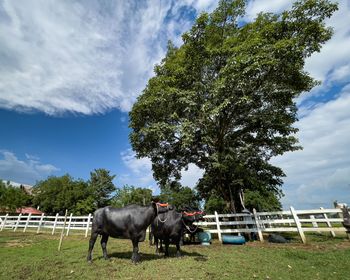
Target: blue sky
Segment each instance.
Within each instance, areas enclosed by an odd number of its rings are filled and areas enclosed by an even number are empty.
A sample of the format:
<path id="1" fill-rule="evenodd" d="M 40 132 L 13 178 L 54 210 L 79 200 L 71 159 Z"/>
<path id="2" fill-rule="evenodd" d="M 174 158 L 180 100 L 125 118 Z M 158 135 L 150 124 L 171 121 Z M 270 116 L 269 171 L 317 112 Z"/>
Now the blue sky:
<path id="1" fill-rule="evenodd" d="M 196 15 L 203 11 L 212 11 L 217 4 L 217 0 L 139 1 L 16 1 L 0 0 L 0 132 L 0 178 L 30 184 L 51 175 L 71 174 L 75 178 L 88 179 L 93 168 L 105 168 L 117 175 L 115 182 L 117 186 L 131 184 L 159 191 L 152 177 L 150 161 L 146 158 L 136 159 L 129 143 L 128 113 L 131 107 L 153 73 L 153 67 L 164 55 L 167 42 L 170 38 L 176 45 L 181 45 L 181 34 L 190 28 Z M 286 195 L 282 201 L 284 207 L 294 206 L 300 208 L 332 207 L 332 200 L 350 203 L 350 16 L 350 1 L 341 0 L 339 11 L 326 23 L 334 28 L 334 36 L 323 48 L 320 53 L 315 54 L 306 61 L 305 70 L 323 83 L 310 92 L 302 94 L 296 101 L 299 108 L 298 136 L 304 150 L 286 154 L 272 161 L 287 173 L 283 190 Z M 252 20 L 259 11 L 279 12 L 291 6 L 291 0 L 248 1 L 246 21 Z M 188 171 L 183 173 L 183 184 L 193 186 L 202 173 L 196 166 L 190 166 Z"/>

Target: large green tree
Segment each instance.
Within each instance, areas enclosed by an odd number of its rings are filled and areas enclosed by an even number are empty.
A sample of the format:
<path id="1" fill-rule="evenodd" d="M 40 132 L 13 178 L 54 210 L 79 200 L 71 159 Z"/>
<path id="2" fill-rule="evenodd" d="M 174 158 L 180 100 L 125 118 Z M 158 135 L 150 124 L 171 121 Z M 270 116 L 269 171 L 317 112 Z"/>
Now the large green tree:
<path id="1" fill-rule="evenodd" d="M 111 199 L 112 193 L 116 191 L 116 188 L 112 181 L 115 177 L 115 175 L 110 175 L 110 171 L 109 171 L 105 169 L 96 169 L 92 172 L 90 172 L 90 179 L 88 183 L 92 189 L 94 200 L 94 202 L 97 208 L 100 208 L 108 205 L 109 204 Z"/>
<path id="2" fill-rule="evenodd" d="M 210 14 L 204 13 L 199 16 L 190 31 L 183 35 L 183 45 L 178 48 L 169 43 L 167 55 L 155 69 L 155 77 L 151 78 L 130 112 L 131 142 L 138 157 L 151 157 L 154 176 L 163 187 L 170 181 L 179 180 L 182 169 L 193 163 L 205 171 L 204 175 L 198 186 L 199 193 L 207 199 L 213 195 L 222 197 L 233 211 L 240 206 L 238 194 L 242 188 L 255 192 L 268 191 L 278 198 L 281 194 L 282 177 L 285 176 L 282 169 L 271 164 L 271 158 L 289 151 L 300 149 L 295 134 L 297 130 L 293 125 L 297 120 L 297 110 L 295 99 L 301 93 L 311 90 L 317 83 L 304 69 L 305 59 L 314 53 L 320 51 L 322 45 L 331 38 L 332 29 L 325 26 L 325 21 L 337 9 L 337 5 L 327 0 L 306 0 L 296 1 L 291 9 L 278 14 L 261 13 L 251 22 L 244 22 L 245 0 L 228 0 L 219 2 L 219 7 Z"/>
<path id="3" fill-rule="evenodd" d="M 33 203 L 36 206 L 40 206 L 40 210 L 48 214 L 54 214 L 60 212 L 64 212 L 66 208 L 67 210 L 77 215 L 90 213 L 96 209 L 94 201 L 93 191 L 89 184 L 80 179 L 75 181 L 69 174 L 59 177 L 53 176 L 39 182 L 34 186 L 33 193 L 34 194 Z"/>

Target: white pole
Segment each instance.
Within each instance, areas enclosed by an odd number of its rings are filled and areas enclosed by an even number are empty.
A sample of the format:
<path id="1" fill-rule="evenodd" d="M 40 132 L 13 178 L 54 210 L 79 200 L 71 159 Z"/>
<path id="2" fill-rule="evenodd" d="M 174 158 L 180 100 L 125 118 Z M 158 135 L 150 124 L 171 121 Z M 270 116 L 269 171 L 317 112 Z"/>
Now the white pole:
<path id="1" fill-rule="evenodd" d="M 17 220 L 14 230 L 15 231 L 16 231 L 20 221 L 22 214 L 23 213 L 20 213 Z"/>
<path id="2" fill-rule="evenodd" d="M 5 216 L 4 220 L 3 221 L 2 226 L 0 231 L 1 231 L 5 228 L 7 219 L 8 217 L 8 212 Z"/>
<path id="3" fill-rule="evenodd" d="M 41 228 L 44 216 L 44 213 L 42 213 L 38 227 L 37 232 L 38 234 L 40 232 L 40 228 Z"/>
<path id="4" fill-rule="evenodd" d="M 310 215 L 310 219 L 312 220 L 312 225 L 314 228 L 318 228 L 318 225 L 316 221 L 315 220 L 315 216 L 314 215 Z"/>
<path id="5" fill-rule="evenodd" d="M 68 211 L 66 208 L 65 214 L 63 227 L 61 233 L 60 241 L 59 242 L 58 251 L 62 250 L 61 249 L 61 247 L 63 239 L 65 229 L 66 223 L 68 212 Z"/>
<path id="6" fill-rule="evenodd" d="M 259 222 L 259 218 L 256 210 L 254 207 L 253 212 L 254 216 L 257 229 L 259 238 L 259 239 L 262 243 L 264 241 L 263 236 L 261 229 L 260 223 Z"/>
<path id="7" fill-rule="evenodd" d="M 215 216 L 217 228 L 219 241 L 221 242 L 222 240 L 220 225 L 219 219 L 217 211 L 215 211 Z"/>
<path id="8" fill-rule="evenodd" d="M 305 244 L 306 242 L 306 238 L 303 231 L 301 224 L 296 212 L 295 211 L 295 210 L 291 205 L 290 210 L 292 215 L 294 219 L 298 231 L 303 243 Z"/>
<path id="9" fill-rule="evenodd" d="M 67 237 L 69 234 L 69 233 L 71 225 L 72 218 L 72 214 L 71 212 L 69 220 L 68 227 L 66 235 Z"/>
<path id="10" fill-rule="evenodd" d="M 328 217 L 326 213 L 323 213 L 323 215 L 326 221 L 327 226 L 330 228 L 332 228 L 332 226 L 329 220 L 328 221 Z M 334 231 L 330 231 L 330 232 L 332 236 L 333 237 L 335 237 L 336 236 Z M 322 210 L 324 210 L 324 208 L 322 207 L 319 208 Z"/>
<path id="11" fill-rule="evenodd" d="M 87 237 L 89 229 L 91 217 L 91 213 L 89 213 L 88 218 L 86 229 L 85 233 L 85 237 Z"/>
<path id="12" fill-rule="evenodd" d="M 52 232 L 52 236 L 54 234 L 57 222 L 59 213 L 57 213 L 55 218 L 54 225 Z"/>
<path id="13" fill-rule="evenodd" d="M 26 232 L 27 227 L 29 223 L 31 217 L 31 213 L 29 213 L 25 226 L 23 230 L 23 232 Z"/>

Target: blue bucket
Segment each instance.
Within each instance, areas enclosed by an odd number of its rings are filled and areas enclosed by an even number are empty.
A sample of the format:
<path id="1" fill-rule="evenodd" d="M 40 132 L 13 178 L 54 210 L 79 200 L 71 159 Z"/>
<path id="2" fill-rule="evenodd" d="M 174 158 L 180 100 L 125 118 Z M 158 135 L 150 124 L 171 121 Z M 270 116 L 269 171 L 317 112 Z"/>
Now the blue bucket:
<path id="1" fill-rule="evenodd" d="M 198 239 L 201 243 L 203 245 L 210 245 L 212 237 L 211 238 L 211 233 L 209 232 L 199 232 L 197 235 Z"/>
<path id="2" fill-rule="evenodd" d="M 222 235 L 222 242 L 223 244 L 227 244 L 242 245 L 246 243 L 244 236 L 240 236 L 226 235 Z"/>

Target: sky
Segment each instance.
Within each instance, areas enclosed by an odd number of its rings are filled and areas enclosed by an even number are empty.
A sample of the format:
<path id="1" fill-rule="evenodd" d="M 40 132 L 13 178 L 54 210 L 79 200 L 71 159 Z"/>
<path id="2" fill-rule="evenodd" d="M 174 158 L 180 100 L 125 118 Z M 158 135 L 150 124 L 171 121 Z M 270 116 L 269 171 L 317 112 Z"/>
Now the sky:
<path id="1" fill-rule="evenodd" d="M 53 1 L 47 0 L 0 0 L 0 178 L 26 184 L 32 184 L 49 176 L 59 176 L 68 173 L 75 178 L 88 179 L 91 171 L 97 168 L 106 168 L 116 175 L 114 182 L 119 188 L 126 184 L 150 188 L 157 194 L 159 190 L 152 176 L 150 159 L 136 159 L 129 142 L 128 113 L 153 73 L 154 65 L 164 57 L 168 40 L 172 40 L 178 47 L 182 44 L 181 35 L 191 27 L 197 15 L 204 11 L 211 12 L 217 5 L 217 0 L 104 1 L 100 0 Z M 304 150 L 286 154 L 272 160 L 274 164 L 281 167 L 288 177 L 284 178 L 282 205 L 285 209 L 292 205 L 298 209 L 333 207 L 333 201 L 350 203 L 350 1 L 340 0 L 339 9 L 326 24 L 334 28 L 333 38 L 324 45 L 320 53 L 313 54 L 306 62 L 305 70 L 322 82 L 319 86 L 297 98 L 299 121 L 294 125 L 299 128 L 298 137 Z M 253 20 L 257 13 L 261 11 L 277 13 L 292 6 L 292 0 L 249 0 L 245 21 Z M 191 164 L 188 170 L 183 172 L 182 184 L 193 187 L 203 172 Z"/>

